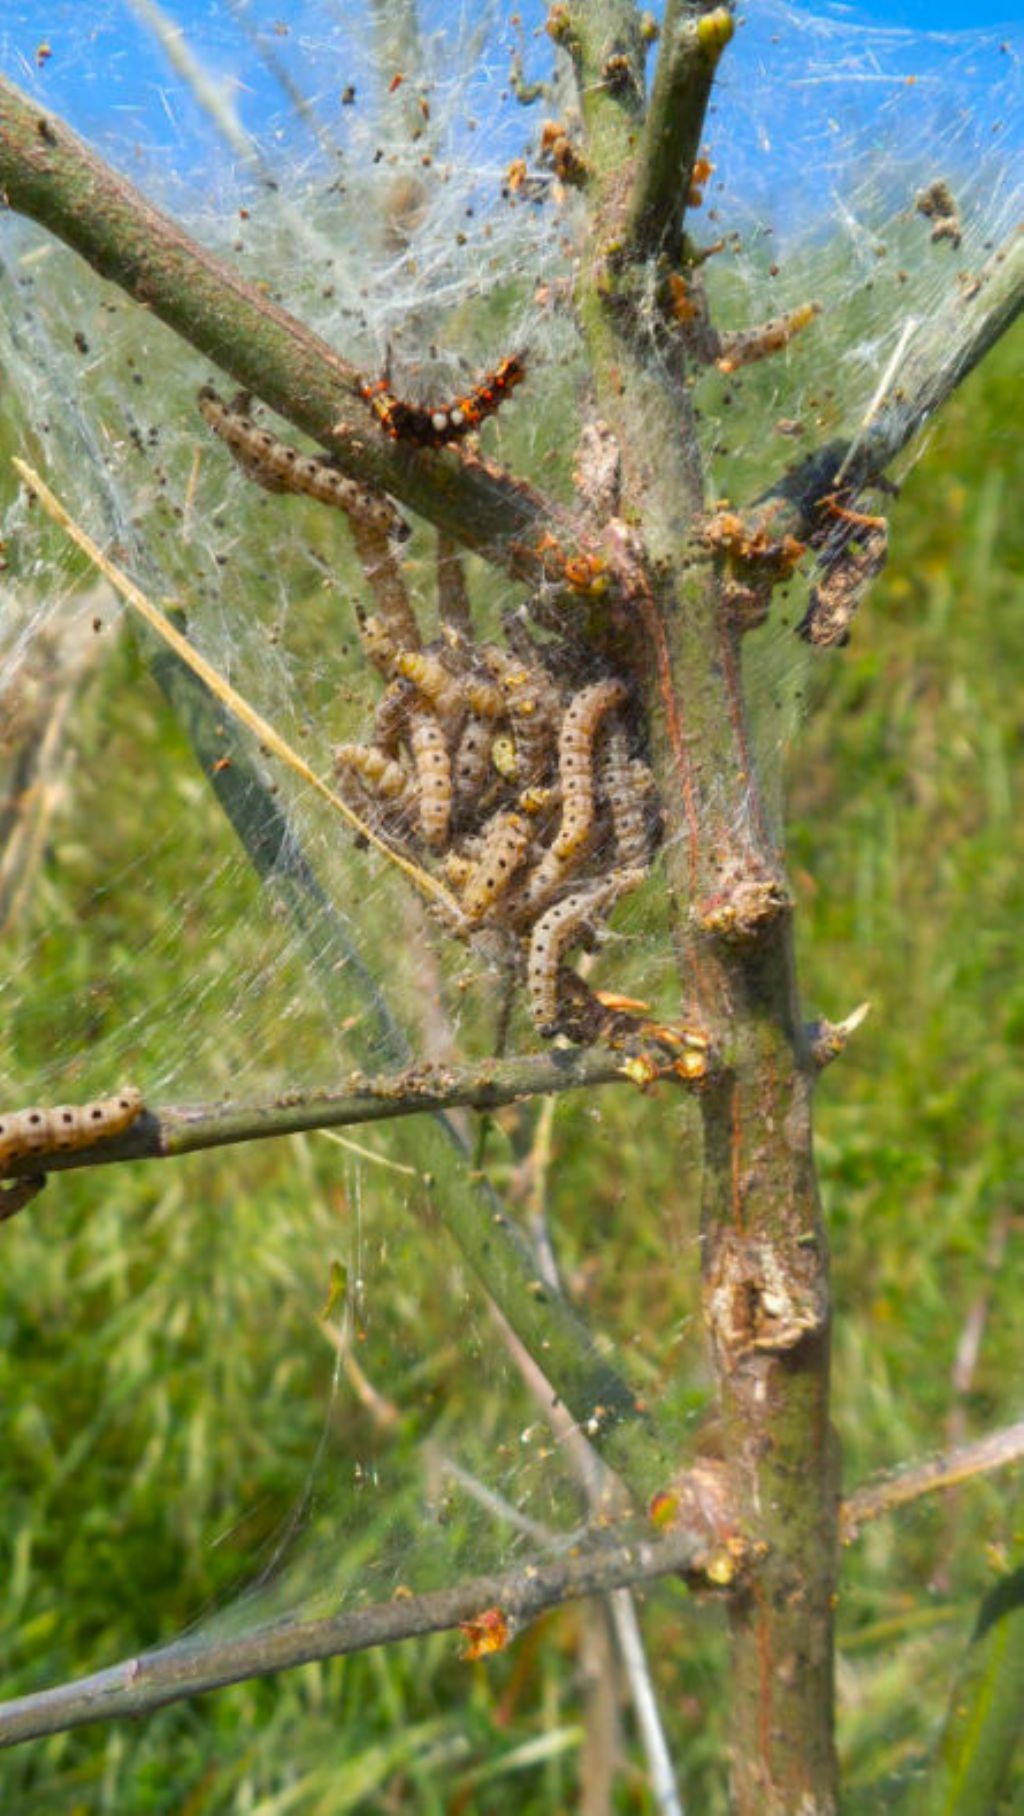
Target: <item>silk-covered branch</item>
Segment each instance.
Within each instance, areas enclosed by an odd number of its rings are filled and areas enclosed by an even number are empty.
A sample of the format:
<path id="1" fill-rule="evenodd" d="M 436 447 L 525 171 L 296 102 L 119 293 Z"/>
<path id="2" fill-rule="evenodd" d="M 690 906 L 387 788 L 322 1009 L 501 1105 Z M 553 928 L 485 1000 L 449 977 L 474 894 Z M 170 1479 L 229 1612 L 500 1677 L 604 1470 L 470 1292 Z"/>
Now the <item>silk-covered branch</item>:
<path id="1" fill-rule="evenodd" d="M 380 434 L 360 396 L 361 374 L 341 355 L 222 260 L 202 247 L 81 141 L 62 122 L 0 76 L 0 191 L 8 207 L 37 221 L 78 252 L 97 273 L 119 285 L 242 386 L 327 447 L 345 473 L 380 486 L 484 556 L 527 576 L 542 572 L 536 546 L 543 535 L 567 531 L 565 515 L 534 489 L 484 462 L 409 451 Z"/>
<path id="2" fill-rule="evenodd" d="M 372 1079 L 356 1072 L 341 1090 L 292 1091 L 265 1104 L 148 1107 L 127 1132 L 89 1147 L 28 1154 L 9 1162 L 5 1175 L 11 1178 L 130 1161 L 177 1158 L 206 1149 L 311 1131 L 384 1121 L 463 1106 L 486 1111 L 537 1096 L 630 1081 L 648 1086 L 660 1074 L 680 1083 L 672 1061 L 663 1052 L 631 1056 L 600 1049 L 557 1049 L 550 1053 L 487 1060 L 469 1065 L 414 1064 L 401 1071 Z"/>
<path id="3" fill-rule="evenodd" d="M 177 1643 L 74 1682 L 0 1704 L 0 1747 L 99 1721 L 136 1716 L 199 1693 L 293 1667 L 476 1622 L 487 1613 L 502 1621 L 509 1637 L 516 1628 L 559 1603 L 670 1575 L 702 1572 L 715 1553 L 707 1527 L 698 1524 L 658 1540 L 646 1534 L 569 1552 L 557 1561 L 481 1577 L 445 1589 L 373 1604 L 330 1619 L 285 1622 L 235 1639 Z"/>
<path id="4" fill-rule="evenodd" d="M 836 441 L 818 449 L 770 484 L 743 516 L 751 534 L 761 525 L 777 543 L 788 535 L 802 540 L 818 526 L 818 510 L 840 482 L 852 493 L 880 479 L 917 434 L 1016 321 L 1024 307 L 1024 231 L 1018 228 L 998 247 L 972 282 L 955 290 L 933 319 L 922 325 L 895 366 L 886 389 L 869 412 L 860 432 L 849 442 Z"/>

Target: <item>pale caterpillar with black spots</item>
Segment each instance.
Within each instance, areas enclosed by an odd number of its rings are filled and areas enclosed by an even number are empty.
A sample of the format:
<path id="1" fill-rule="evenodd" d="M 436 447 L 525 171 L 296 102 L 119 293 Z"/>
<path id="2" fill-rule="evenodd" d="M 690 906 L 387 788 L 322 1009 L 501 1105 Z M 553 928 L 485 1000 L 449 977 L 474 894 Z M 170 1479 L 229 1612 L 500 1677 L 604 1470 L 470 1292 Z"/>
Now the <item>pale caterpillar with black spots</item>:
<path id="1" fill-rule="evenodd" d="M 199 409 L 212 430 L 223 441 L 247 477 L 269 492 L 309 496 L 347 513 L 352 519 L 370 524 L 398 540 L 405 540 L 410 533 L 408 525 L 388 497 L 342 474 L 327 456 L 305 454 L 255 423 L 245 410 L 226 405 L 212 388 L 205 385 L 198 394 Z"/>
<path id="2" fill-rule="evenodd" d="M 116 1096 L 79 1105 L 62 1105 L 51 1108 L 30 1108 L 8 1113 L 0 1117 L 0 1178 L 12 1162 L 31 1156 L 42 1161 L 50 1154 L 83 1150 L 126 1131 L 137 1121 L 143 1110 L 143 1096 L 136 1087 L 124 1087 Z"/>

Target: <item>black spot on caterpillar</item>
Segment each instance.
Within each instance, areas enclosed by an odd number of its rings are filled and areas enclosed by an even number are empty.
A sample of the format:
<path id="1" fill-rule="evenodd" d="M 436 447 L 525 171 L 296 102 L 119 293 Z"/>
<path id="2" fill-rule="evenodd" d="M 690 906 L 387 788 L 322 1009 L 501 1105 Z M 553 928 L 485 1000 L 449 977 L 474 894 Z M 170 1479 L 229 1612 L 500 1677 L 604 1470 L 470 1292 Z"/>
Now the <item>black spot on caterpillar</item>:
<path id="1" fill-rule="evenodd" d="M 440 448 L 459 440 L 476 429 L 485 418 L 496 412 L 506 397 L 526 378 L 526 365 L 524 356 L 514 355 L 505 359 L 468 394 L 442 406 L 429 406 L 402 400 L 391 391 L 386 377 L 375 381 L 365 380 L 360 387 L 361 394 L 374 412 L 383 431 L 393 439 L 407 441 L 418 447 Z"/>
<path id="2" fill-rule="evenodd" d="M 133 1125 L 143 1110 L 142 1093 L 134 1087 L 125 1087 L 117 1096 L 80 1105 L 63 1105 L 52 1108 L 32 1108 L 9 1113 L 0 1118 L 0 1178 L 11 1162 L 29 1155 L 44 1158 L 48 1154 L 85 1149 L 103 1140 L 124 1132 Z"/>
<path id="3" fill-rule="evenodd" d="M 199 394 L 199 408 L 207 423 L 224 443 L 247 476 L 268 491 L 310 496 L 344 511 L 353 519 L 374 525 L 396 539 L 405 540 L 410 534 L 409 526 L 389 499 L 341 473 L 327 456 L 306 455 L 256 424 L 245 412 L 226 405 L 211 387 L 203 387 Z"/>

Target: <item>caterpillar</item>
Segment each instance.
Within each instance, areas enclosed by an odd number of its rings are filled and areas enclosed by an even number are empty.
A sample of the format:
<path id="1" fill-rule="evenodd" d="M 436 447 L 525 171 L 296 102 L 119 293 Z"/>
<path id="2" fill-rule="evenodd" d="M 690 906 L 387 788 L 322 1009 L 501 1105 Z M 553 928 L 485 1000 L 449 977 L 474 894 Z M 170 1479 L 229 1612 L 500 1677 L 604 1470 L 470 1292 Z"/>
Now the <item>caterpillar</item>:
<path id="1" fill-rule="evenodd" d="M 367 659 L 383 674 L 390 677 L 399 652 L 393 636 L 381 618 L 376 614 L 367 615 L 357 608 L 356 615 L 358 633 Z"/>
<path id="2" fill-rule="evenodd" d="M 410 780 L 405 770 L 384 751 L 372 745 L 344 744 L 335 747 L 333 753 L 336 772 L 353 772 L 373 794 L 382 799 L 397 803 L 407 792 Z"/>
<path id="3" fill-rule="evenodd" d="M 611 817 L 617 865 L 630 867 L 648 864 L 651 856 L 652 838 L 648 807 L 648 801 L 654 787 L 654 778 L 648 766 L 637 759 L 631 759 L 625 734 L 617 727 L 609 731 L 601 778 Z"/>
<path id="4" fill-rule="evenodd" d="M 227 406 L 210 386 L 204 386 L 198 394 L 199 408 L 207 423 L 226 445 L 245 475 L 269 492 L 310 496 L 346 512 L 351 518 L 372 524 L 398 540 L 408 539 L 410 527 L 389 499 L 341 473 L 327 456 L 305 454 L 256 424 L 244 410 Z"/>
<path id="5" fill-rule="evenodd" d="M 482 793 L 490 771 L 493 729 L 486 719 L 472 713 L 466 721 L 456 746 L 452 766 L 456 810 L 464 814 L 475 802 Z"/>
<path id="6" fill-rule="evenodd" d="M 398 674 L 412 683 L 420 694 L 428 701 L 437 717 L 442 723 L 454 721 L 461 717 L 463 710 L 463 691 L 458 679 L 451 674 L 438 654 L 432 651 L 419 651 L 403 650 L 394 658 L 393 667 Z"/>
<path id="7" fill-rule="evenodd" d="M 503 715 L 505 708 L 504 695 L 497 683 L 485 677 L 471 673 L 466 678 L 464 684 L 464 692 L 466 700 L 473 713 L 484 719 L 497 719 Z"/>
<path id="8" fill-rule="evenodd" d="M 144 1108 L 142 1093 L 134 1087 L 124 1087 L 116 1096 L 82 1105 L 63 1105 L 52 1108 L 31 1108 L 6 1114 L 0 1120 L 0 1178 L 10 1163 L 29 1155 L 44 1157 L 49 1154 L 84 1149 L 127 1130 L 135 1123 Z"/>
<path id="9" fill-rule="evenodd" d="M 513 355 L 505 359 L 469 393 L 448 405 L 432 406 L 401 400 L 390 390 L 387 377 L 375 381 L 365 380 L 360 384 L 360 394 L 373 411 L 382 429 L 392 440 L 409 442 L 418 447 L 440 448 L 452 444 L 476 429 L 485 418 L 496 412 L 510 392 L 524 381 L 526 374 L 525 356 Z"/>
<path id="10" fill-rule="evenodd" d="M 527 986 L 531 1016 L 537 1031 L 548 1038 L 558 1031 L 559 971 L 564 953 L 609 912 L 621 896 L 641 883 L 646 873 L 640 869 L 615 870 L 606 878 L 565 897 L 541 914 L 530 932 L 527 963 Z"/>
<path id="11" fill-rule="evenodd" d="M 496 646 L 483 651 L 485 661 L 500 684 L 513 725 L 516 778 L 527 785 L 540 781 L 547 765 L 555 739 L 555 727 L 561 704 L 558 693 L 544 670 L 525 663 Z"/>
<path id="12" fill-rule="evenodd" d="M 373 728 L 373 742 L 390 756 L 395 753 L 405 732 L 408 716 L 414 702 L 414 691 L 409 683 L 403 680 L 398 680 L 390 685 L 379 699 L 374 713 Z"/>
<path id="13" fill-rule="evenodd" d="M 448 837 L 452 802 L 451 763 L 443 733 L 434 713 L 423 710 L 411 714 L 409 728 L 409 743 L 417 774 L 420 823 L 422 835 L 427 844 L 436 850 L 443 849 Z"/>
<path id="14" fill-rule="evenodd" d="M 812 588 L 806 613 L 796 630 L 803 639 L 820 647 L 842 647 L 849 641 L 852 623 L 861 602 L 874 579 L 885 565 L 888 551 L 888 528 L 884 521 L 860 530 L 837 550 L 822 559 L 822 576 Z"/>
<path id="15" fill-rule="evenodd" d="M 467 916 L 474 921 L 481 919 L 493 905 L 505 895 L 516 872 L 525 860 L 531 841 L 531 830 L 525 819 L 515 812 L 503 811 L 494 815 L 483 830 L 479 860 L 465 884 L 461 904 Z"/>
<path id="16" fill-rule="evenodd" d="M 565 882 L 569 870 L 586 851 L 594 828 L 595 810 L 594 743 L 603 718 L 626 699 L 626 685 L 616 678 L 607 678 L 580 691 L 572 700 L 563 717 L 559 738 L 559 770 L 562 798 L 562 816 L 555 838 L 529 879 L 529 895 L 536 908 L 542 905 Z"/>
<path id="17" fill-rule="evenodd" d="M 562 821 L 552 847 L 553 854 L 563 863 L 572 858 L 589 837 L 594 815 L 593 747 L 602 719 L 625 700 L 627 691 L 623 681 L 613 677 L 596 683 L 580 691 L 570 703 L 563 720 L 559 738 L 559 769 L 563 795 Z"/>

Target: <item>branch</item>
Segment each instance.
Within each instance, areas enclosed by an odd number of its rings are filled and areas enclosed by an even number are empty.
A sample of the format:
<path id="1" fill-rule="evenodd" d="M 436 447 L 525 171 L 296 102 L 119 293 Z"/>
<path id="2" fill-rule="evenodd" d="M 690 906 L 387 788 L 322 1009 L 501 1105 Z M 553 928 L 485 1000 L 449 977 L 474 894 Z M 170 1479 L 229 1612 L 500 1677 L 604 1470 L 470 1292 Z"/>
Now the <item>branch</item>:
<path id="1" fill-rule="evenodd" d="M 329 1619 L 287 1623 L 257 1631 L 243 1638 L 213 1641 L 201 1647 L 182 1641 L 74 1682 L 0 1704 L 0 1747 L 91 1723 L 141 1714 L 195 1694 L 318 1660 L 341 1656 L 437 1631 L 450 1630 L 492 1609 L 501 1611 L 512 1629 L 563 1602 L 666 1576 L 700 1571 L 714 1536 L 697 1524 L 658 1540 L 646 1535 L 570 1553 L 554 1563 L 524 1566 L 418 1596 L 378 1603 Z"/>
<path id="2" fill-rule="evenodd" d="M 7 206 L 35 220 L 77 251 L 100 275 L 116 283 L 245 388 L 330 449 L 339 466 L 352 476 L 379 485 L 484 557 L 524 577 L 540 578 L 543 565 L 535 547 L 545 530 L 573 540 L 568 518 L 536 490 L 479 460 L 411 451 L 385 438 L 360 398 L 361 373 L 303 324 L 196 242 L 78 139 L 65 124 L 0 77 L 0 189 Z M 355 412 L 363 430 L 344 420 Z"/>
<path id="3" fill-rule="evenodd" d="M 146 1110 L 127 1133 L 87 1148 L 49 1152 L 37 1150 L 9 1163 L 4 1176 L 20 1179 L 51 1172 L 148 1159 L 176 1158 L 203 1150 L 314 1130 L 377 1122 L 464 1106 L 485 1111 L 532 1097 L 633 1079 L 633 1059 L 602 1049 L 558 1049 L 552 1052 L 462 1065 L 414 1064 L 402 1071 L 371 1079 L 355 1072 L 342 1091 L 290 1092 L 270 1103 L 250 1105 L 176 1106 Z M 662 1056 L 650 1063 L 676 1080 L 673 1064 Z"/>
<path id="4" fill-rule="evenodd" d="M 974 1477 L 1014 1465 L 1024 1459 L 1024 1419 L 980 1440 L 920 1464 L 911 1465 L 874 1484 L 868 1484 L 856 1490 L 842 1502 L 839 1530 L 844 1544 L 856 1539 L 864 1525 L 928 1494 L 951 1488 Z"/>
<path id="5" fill-rule="evenodd" d="M 818 511 L 821 501 L 834 491 L 839 475 L 851 493 L 877 482 L 914 437 L 1013 324 L 1024 306 L 1024 231 L 1017 229 L 1003 242 L 970 285 L 956 292 L 927 326 L 905 360 L 896 369 L 881 397 L 874 402 L 860 431 L 851 442 L 830 442 L 773 482 L 746 514 L 751 530 L 762 524 L 778 542 L 788 534 L 802 540 L 819 525 Z"/>
<path id="6" fill-rule="evenodd" d="M 683 219 L 717 63 L 734 32 L 730 9 L 711 0 L 670 0 L 664 21 L 656 73 L 627 218 L 625 237 L 626 256 L 639 261 L 662 252 L 675 265 L 681 256 Z"/>

